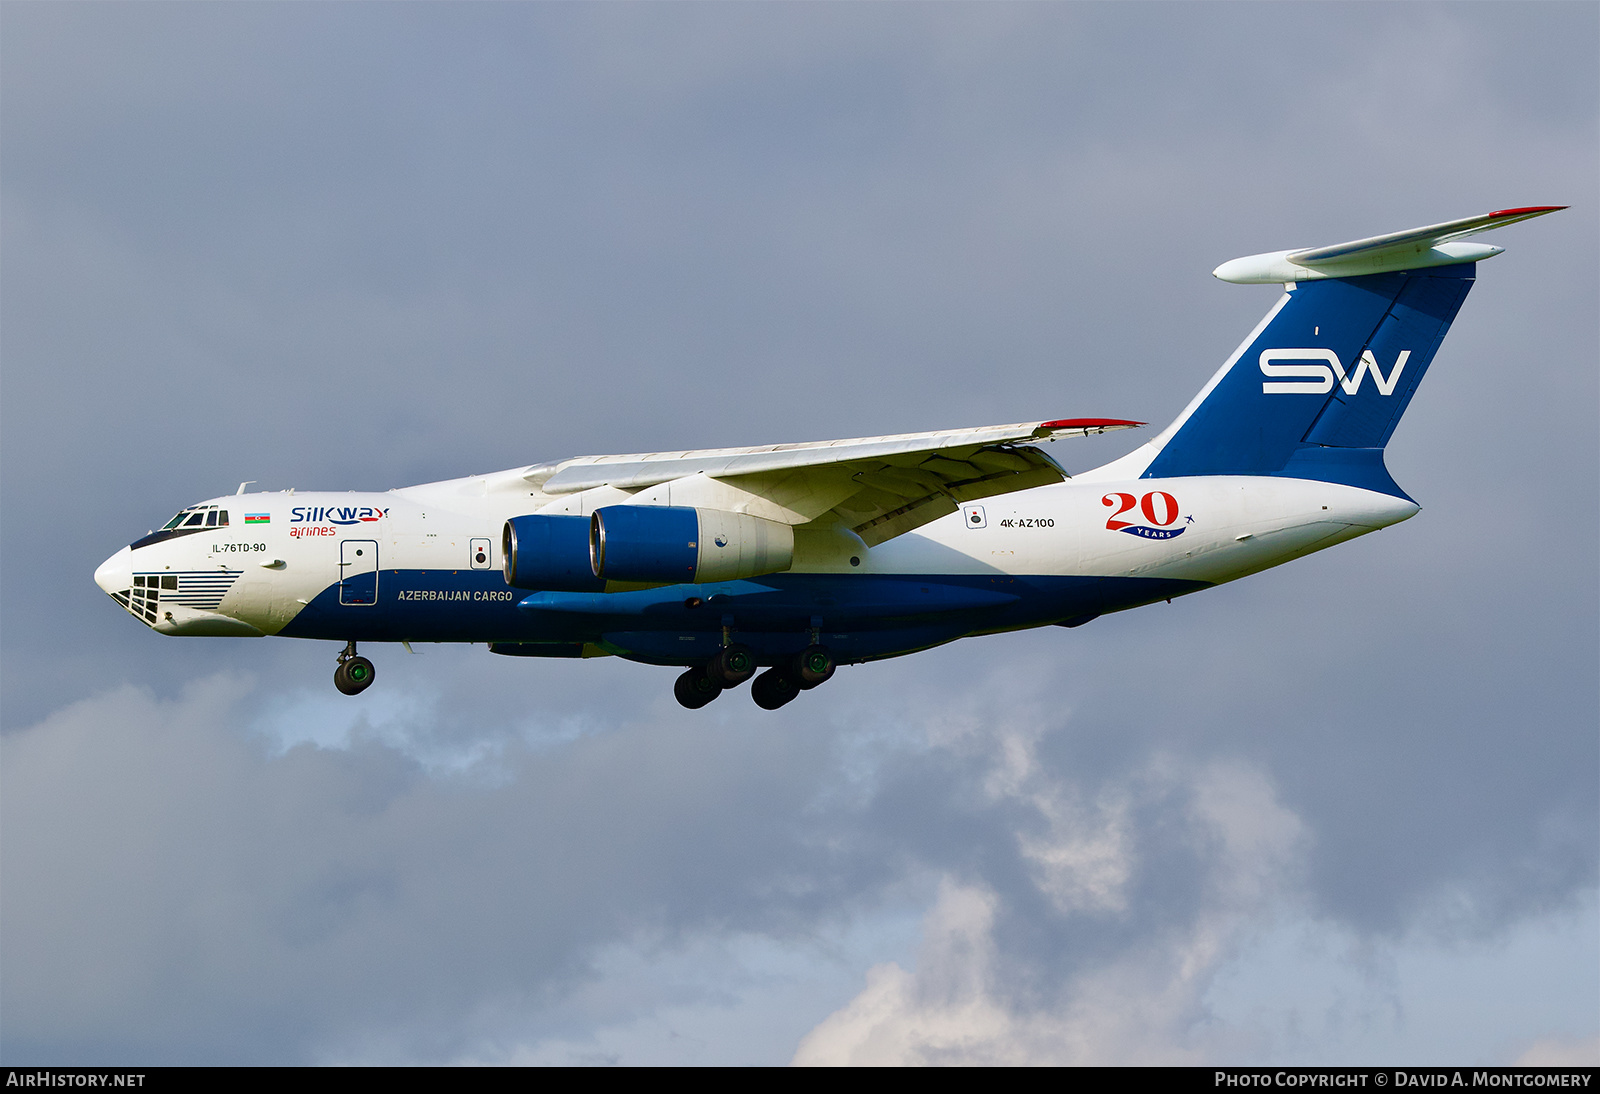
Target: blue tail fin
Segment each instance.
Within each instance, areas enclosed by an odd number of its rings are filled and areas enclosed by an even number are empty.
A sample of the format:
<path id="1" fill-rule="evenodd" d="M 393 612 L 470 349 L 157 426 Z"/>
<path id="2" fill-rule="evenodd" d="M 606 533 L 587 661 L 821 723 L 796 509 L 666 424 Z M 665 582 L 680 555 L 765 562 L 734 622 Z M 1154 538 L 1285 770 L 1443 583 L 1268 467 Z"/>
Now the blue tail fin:
<path id="1" fill-rule="evenodd" d="M 1143 477 L 1233 474 L 1282 476 L 1342 483 L 1406 497 L 1385 470 L 1381 453 L 1474 281 L 1474 262 L 1423 269 L 1306 281 L 1294 285 L 1171 429 Z"/>

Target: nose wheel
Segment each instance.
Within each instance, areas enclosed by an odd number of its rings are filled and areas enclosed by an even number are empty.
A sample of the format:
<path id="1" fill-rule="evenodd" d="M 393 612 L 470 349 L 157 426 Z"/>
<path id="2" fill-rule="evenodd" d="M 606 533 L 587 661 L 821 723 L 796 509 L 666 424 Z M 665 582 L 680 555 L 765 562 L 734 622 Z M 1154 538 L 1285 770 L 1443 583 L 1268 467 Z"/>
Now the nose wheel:
<path id="1" fill-rule="evenodd" d="M 375 676 L 375 668 L 370 660 L 356 653 L 356 642 L 350 641 L 338 658 L 338 664 L 334 676 L 334 682 L 337 689 L 345 695 L 357 695 L 371 685 Z"/>

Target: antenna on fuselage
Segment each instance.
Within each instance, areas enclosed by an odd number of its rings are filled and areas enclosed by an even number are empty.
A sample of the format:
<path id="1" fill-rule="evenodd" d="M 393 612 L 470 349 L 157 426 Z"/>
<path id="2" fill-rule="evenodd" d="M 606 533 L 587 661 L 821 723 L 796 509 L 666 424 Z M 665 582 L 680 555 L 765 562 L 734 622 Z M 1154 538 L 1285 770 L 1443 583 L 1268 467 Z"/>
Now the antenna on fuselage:
<path id="1" fill-rule="evenodd" d="M 247 480 L 240 483 L 235 496 L 242 495 L 245 491 L 245 487 L 256 482 L 258 480 Z"/>

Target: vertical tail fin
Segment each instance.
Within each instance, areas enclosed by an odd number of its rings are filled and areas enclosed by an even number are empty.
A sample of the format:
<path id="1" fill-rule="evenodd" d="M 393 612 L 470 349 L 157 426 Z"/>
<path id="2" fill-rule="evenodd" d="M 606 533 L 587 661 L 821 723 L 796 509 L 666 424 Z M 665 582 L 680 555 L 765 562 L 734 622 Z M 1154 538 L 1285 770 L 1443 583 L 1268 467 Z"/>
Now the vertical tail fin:
<path id="1" fill-rule="evenodd" d="M 1429 270 L 1314 281 L 1293 285 L 1256 336 L 1244 345 L 1178 425 L 1145 473 L 1145 477 L 1228 474 L 1278 475 L 1336 481 L 1403 496 L 1384 470 L 1381 453 L 1473 282 L 1472 263 Z"/>
<path id="2" fill-rule="evenodd" d="M 1405 497 L 1383 466 L 1382 452 L 1473 283 L 1476 261 L 1501 253 L 1498 247 L 1458 242 L 1463 236 L 1552 211 L 1554 207 L 1512 210 L 1331 247 L 1254 256 L 1218 267 L 1218 277 L 1247 284 L 1285 280 L 1287 293 L 1173 425 L 1150 443 L 1154 453 L 1142 476 L 1241 475 L 1282 476 L 1343 483 Z"/>

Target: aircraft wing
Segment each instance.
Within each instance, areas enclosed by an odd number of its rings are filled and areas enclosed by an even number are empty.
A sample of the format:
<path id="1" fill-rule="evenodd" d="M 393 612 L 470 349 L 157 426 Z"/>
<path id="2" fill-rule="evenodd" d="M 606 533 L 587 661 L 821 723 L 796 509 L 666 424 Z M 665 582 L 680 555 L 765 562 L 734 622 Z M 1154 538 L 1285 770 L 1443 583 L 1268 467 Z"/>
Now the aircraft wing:
<path id="1" fill-rule="evenodd" d="M 771 446 L 640 454 L 580 457 L 527 469 L 522 477 L 558 500 L 546 508 L 561 507 L 560 497 L 607 486 L 630 493 L 635 504 L 693 505 L 744 513 L 789 524 L 844 523 L 870 547 L 957 510 L 963 502 L 1063 481 L 1066 473 L 1033 442 L 1104 433 L 1144 424 L 1127 420 L 1086 418 Z"/>

